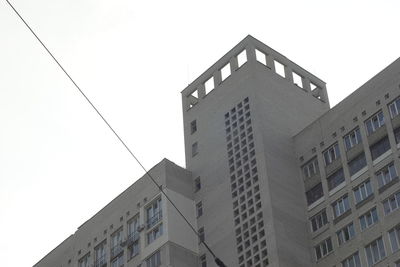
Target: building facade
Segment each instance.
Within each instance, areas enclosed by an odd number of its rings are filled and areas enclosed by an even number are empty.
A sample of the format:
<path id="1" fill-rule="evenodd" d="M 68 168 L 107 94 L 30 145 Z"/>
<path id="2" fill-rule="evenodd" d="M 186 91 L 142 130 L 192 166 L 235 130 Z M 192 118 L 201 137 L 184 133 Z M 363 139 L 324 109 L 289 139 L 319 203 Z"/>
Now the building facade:
<path id="1" fill-rule="evenodd" d="M 182 91 L 186 170 L 164 159 L 150 171 L 168 195 L 198 231 L 201 240 L 205 240 L 214 252 L 227 266 L 246 267 L 375 266 L 400 267 L 400 185 L 398 175 L 400 168 L 400 58 L 333 108 L 330 108 L 325 82 L 251 36 L 249 35 Z M 35 265 L 39 267 L 54 266 L 102 267 L 215 266 L 214 259 L 151 180 L 144 176 L 81 226 L 77 231 Z"/>

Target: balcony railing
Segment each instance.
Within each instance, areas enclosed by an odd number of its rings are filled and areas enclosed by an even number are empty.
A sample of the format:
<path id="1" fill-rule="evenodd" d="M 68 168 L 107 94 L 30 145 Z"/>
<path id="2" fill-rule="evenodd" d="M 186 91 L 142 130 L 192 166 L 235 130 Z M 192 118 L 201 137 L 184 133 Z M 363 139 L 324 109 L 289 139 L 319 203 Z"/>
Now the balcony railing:
<path id="1" fill-rule="evenodd" d="M 127 243 L 129 245 L 133 243 L 138 240 L 139 240 L 140 234 L 139 236 L 139 232 L 132 232 L 134 233 L 130 233 L 128 236 Z"/>
<path id="2" fill-rule="evenodd" d="M 148 217 L 147 224 L 147 228 L 150 228 L 155 225 L 159 222 L 161 221 L 162 217 L 162 211 L 157 212 L 159 213 L 154 214 L 154 216 L 153 216 L 149 218 Z"/>
<path id="3" fill-rule="evenodd" d="M 96 259 L 94 263 L 94 267 L 102 267 L 107 266 L 107 264 L 106 255 L 101 256 L 100 258 Z"/>
<path id="4" fill-rule="evenodd" d="M 112 259 L 120 254 L 123 250 L 122 245 L 121 247 L 121 243 L 120 243 L 116 245 L 112 248 L 111 249 L 111 259 Z"/>

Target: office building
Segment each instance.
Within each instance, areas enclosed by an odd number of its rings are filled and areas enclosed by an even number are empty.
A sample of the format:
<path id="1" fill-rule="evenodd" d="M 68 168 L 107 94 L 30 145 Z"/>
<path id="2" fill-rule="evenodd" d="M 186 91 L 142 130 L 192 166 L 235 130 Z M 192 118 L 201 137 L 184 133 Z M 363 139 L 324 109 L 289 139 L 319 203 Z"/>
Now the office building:
<path id="1" fill-rule="evenodd" d="M 325 82 L 251 36 L 248 36 L 182 91 L 186 170 L 165 159 L 151 170 L 177 205 L 218 257 L 228 266 L 241 267 L 380 266 L 400 267 L 400 190 L 398 174 L 400 170 L 399 154 L 400 140 L 400 59 L 398 59 L 334 107 L 330 108 Z M 152 267 L 159 266 L 216 266 L 213 258 L 154 184 L 144 176 L 83 225 L 35 266 L 106 266 Z"/>

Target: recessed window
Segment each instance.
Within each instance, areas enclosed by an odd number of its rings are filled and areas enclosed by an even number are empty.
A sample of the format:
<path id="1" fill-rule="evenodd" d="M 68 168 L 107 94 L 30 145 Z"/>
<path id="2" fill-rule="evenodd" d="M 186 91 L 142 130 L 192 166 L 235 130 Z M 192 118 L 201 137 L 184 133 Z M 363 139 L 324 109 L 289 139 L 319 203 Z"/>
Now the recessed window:
<path id="1" fill-rule="evenodd" d="M 152 227 L 162 220 L 162 215 L 161 198 L 158 198 L 158 199 L 149 204 L 146 208 L 147 224 L 147 228 L 151 228 Z"/>
<path id="2" fill-rule="evenodd" d="M 155 227 L 151 229 L 152 230 L 147 233 L 147 244 L 151 244 L 153 242 L 161 236 L 162 236 L 163 232 L 163 224 L 160 224 Z"/>
<path id="3" fill-rule="evenodd" d="M 362 153 L 360 154 L 349 162 L 348 163 L 349 168 L 350 176 L 352 176 L 358 172 L 362 169 L 367 165 L 365 154 L 366 153 Z"/>
<path id="4" fill-rule="evenodd" d="M 345 195 L 339 199 L 332 204 L 333 209 L 335 218 L 339 217 L 340 216 L 349 210 L 350 210 L 350 206 L 349 202 L 348 195 Z"/>
<path id="5" fill-rule="evenodd" d="M 146 267 L 157 267 L 161 266 L 161 258 L 160 251 L 157 251 L 148 258 L 146 260 Z"/>
<path id="6" fill-rule="evenodd" d="M 344 182 L 345 182 L 345 178 L 344 173 L 342 168 L 340 169 L 331 175 L 327 178 L 328 187 L 329 191 L 333 190 L 335 188 Z"/>
<path id="7" fill-rule="evenodd" d="M 198 153 L 198 143 L 196 142 L 192 144 L 192 157 L 196 156 Z"/>
<path id="8" fill-rule="evenodd" d="M 357 252 L 353 254 L 349 257 L 342 261 L 342 267 L 362 267 L 360 259 L 359 253 L 357 250 Z"/>
<path id="9" fill-rule="evenodd" d="M 237 57 L 238 65 L 239 68 L 247 62 L 247 57 L 246 50 L 244 50 L 240 53 L 239 53 Z"/>
<path id="10" fill-rule="evenodd" d="M 400 144 L 400 127 L 399 127 L 395 129 L 394 128 L 394 133 L 396 144 Z"/>
<path id="11" fill-rule="evenodd" d="M 81 258 L 78 262 L 78 267 L 89 267 L 90 265 L 90 253 L 87 254 Z"/>
<path id="12" fill-rule="evenodd" d="M 391 244 L 392 252 L 394 253 L 400 250 L 400 225 L 397 226 L 389 231 L 388 233 L 390 242 Z"/>
<path id="13" fill-rule="evenodd" d="M 393 118 L 398 115 L 399 115 L 400 111 L 400 97 L 399 97 L 397 98 L 393 101 L 393 102 L 389 104 L 389 107 L 391 118 Z"/>
<path id="14" fill-rule="evenodd" d="M 197 124 L 196 120 L 193 120 L 190 124 L 190 130 L 191 134 L 195 133 L 197 130 Z"/>
<path id="15" fill-rule="evenodd" d="M 378 158 L 386 152 L 390 150 L 390 143 L 388 138 L 387 136 L 385 137 L 374 144 L 370 146 L 371 156 L 372 156 L 372 160 L 376 160 Z"/>
<path id="16" fill-rule="evenodd" d="M 393 162 L 383 168 L 379 171 L 376 174 L 378 180 L 378 184 L 379 188 L 381 188 L 386 185 L 388 184 L 396 178 L 398 177 L 396 169 Z"/>
<path id="17" fill-rule="evenodd" d="M 336 233 L 337 235 L 339 245 L 341 245 L 347 242 L 353 238 L 354 238 L 355 234 L 354 226 L 353 222 L 349 224 L 342 228 Z"/>
<path id="18" fill-rule="evenodd" d="M 121 254 L 117 256 L 111 261 L 111 267 L 123 267 L 124 265 L 124 256 L 125 255 Z"/>
<path id="19" fill-rule="evenodd" d="M 123 249 L 121 245 L 122 241 L 123 230 L 124 229 L 120 228 L 111 235 L 111 258 L 112 258 L 121 253 L 122 253 Z"/>
<path id="20" fill-rule="evenodd" d="M 316 157 L 315 157 L 304 165 L 303 166 L 302 168 L 303 172 L 305 178 L 309 178 L 313 176 L 318 173 L 319 173 L 318 161 Z"/>
<path id="21" fill-rule="evenodd" d="M 327 214 L 325 209 L 315 215 L 310 219 L 312 231 L 314 232 L 316 231 L 325 225 L 328 224 Z"/>
<path id="22" fill-rule="evenodd" d="M 367 130 L 367 134 L 369 135 L 371 134 L 381 127 L 384 126 L 385 123 L 383 113 L 384 112 L 380 111 L 374 115 L 366 121 L 365 120 L 365 125 Z"/>
<path id="23" fill-rule="evenodd" d="M 337 159 L 340 158 L 340 153 L 339 148 L 337 143 L 335 143 L 335 144 L 331 146 L 326 150 L 323 153 L 325 164 L 327 166 Z"/>
<path id="24" fill-rule="evenodd" d="M 200 243 L 204 242 L 205 238 L 205 236 L 204 227 L 200 227 L 202 228 L 199 228 L 198 233 L 199 239 L 199 243 Z"/>
<path id="25" fill-rule="evenodd" d="M 323 192 L 322 183 L 319 183 L 311 189 L 306 192 L 307 204 L 310 205 L 318 200 L 323 197 Z"/>
<path id="26" fill-rule="evenodd" d="M 317 261 L 318 260 L 327 255 L 334 250 L 333 249 L 331 238 L 329 237 L 316 246 L 314 247 L 316 256 Z"/>
<path id="27" fill-rule="evenodd" d="M 207 267 L 206 255 L 204 254 L 200 256 L 200 267 Z"/>
<path id="28" fill-rule="evenodd" d="M 371 266 L 375 265 L 377 263 L 386 257 L 386 253 L 382 237 L 380 237 L 371 243 L 367 246 L 365 248 L 367 259 L 368 265 Z"/>
<path id="29" fill-rule="evenodd" d="M 198 178 L 195 178 L 194 183 L 194 191 L 197 192 L 201 189 L 201 181 L 200 177 L 196 177 Z"/>
<path id="30" fill-rule="evenodd" d="M 97 266 L 102 266 L 106 264 L 107 264 L 106 253 L 106 239 L 99 244 L 99 245 L 95 247 L 94 252 L 94 265 Z"/>
<path id="31" fill-rule="evenodd" d="M 398 209 L 399 209 L 400 205 L 400 192 L 398 192 L 394 194 L 390 196 L 390 197 L 383 201 L 383 203 L 385 215 L 387 215 L 393 212 Z"/>
<path id="32" fill-rule="evenodd" d="M 367 180 L 355 188 L 353 190 L 356 204 L 361 202 L 366 199 L 373 194 L 373 192 L 370 180 Z"/>
<path id="33" fill-rule="evenodd" d="M 346 149 L 347 150 L 349 150 L 356 145 L 361 143 L 361 137 L 360 130 L 358 127 L 352 131 L 344 137 L 344 141 Z"/>
<path id="34" fill-rule="evenodd" d="M 201 200 L 200 203 L 199 201 L 196 205 L 196 209 L 197 217 L 198 217 L 202 216 L 203 212 L 203 208 Z"/>
<path id="35" fill-rule="evenodd" d="M 379 219 L 376 207 L 373 208 L 364 214 L 359 218 L 360 222 L 361 230 L 365 230 L 365 229 L 370 227 L 378 222 Z"/>

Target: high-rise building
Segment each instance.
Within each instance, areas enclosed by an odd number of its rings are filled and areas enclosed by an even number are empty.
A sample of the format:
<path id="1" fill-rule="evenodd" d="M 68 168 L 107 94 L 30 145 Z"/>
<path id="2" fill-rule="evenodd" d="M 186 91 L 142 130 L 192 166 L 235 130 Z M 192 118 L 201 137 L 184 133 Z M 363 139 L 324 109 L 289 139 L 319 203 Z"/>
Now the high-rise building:
<path id="1" fill-rule="evenodd" d="M 200 242 L 204 239 L 217 256 L 229 267 L 253 267 L 368 266 L 400 267 L 400 185 L 398 175 L 400 168 L 400 59 L 398 59 L 333 108 L 330 109 L 325 82 L 251 36 L 246 37 L 185 89 L 182 93 L 186 162 L 186 170 L 164 159 L 150 171 L 191 224 L 198 230 L 199 238 L 195 235 L 156 186 L 145 175 L 85 223 L 72 235 L 34 266 L 40 267 L 53 266 L 103 267 L 140 266 L 145 267 L 168 266 L 176 267 L 215 266 L 214 259 Z"/>

